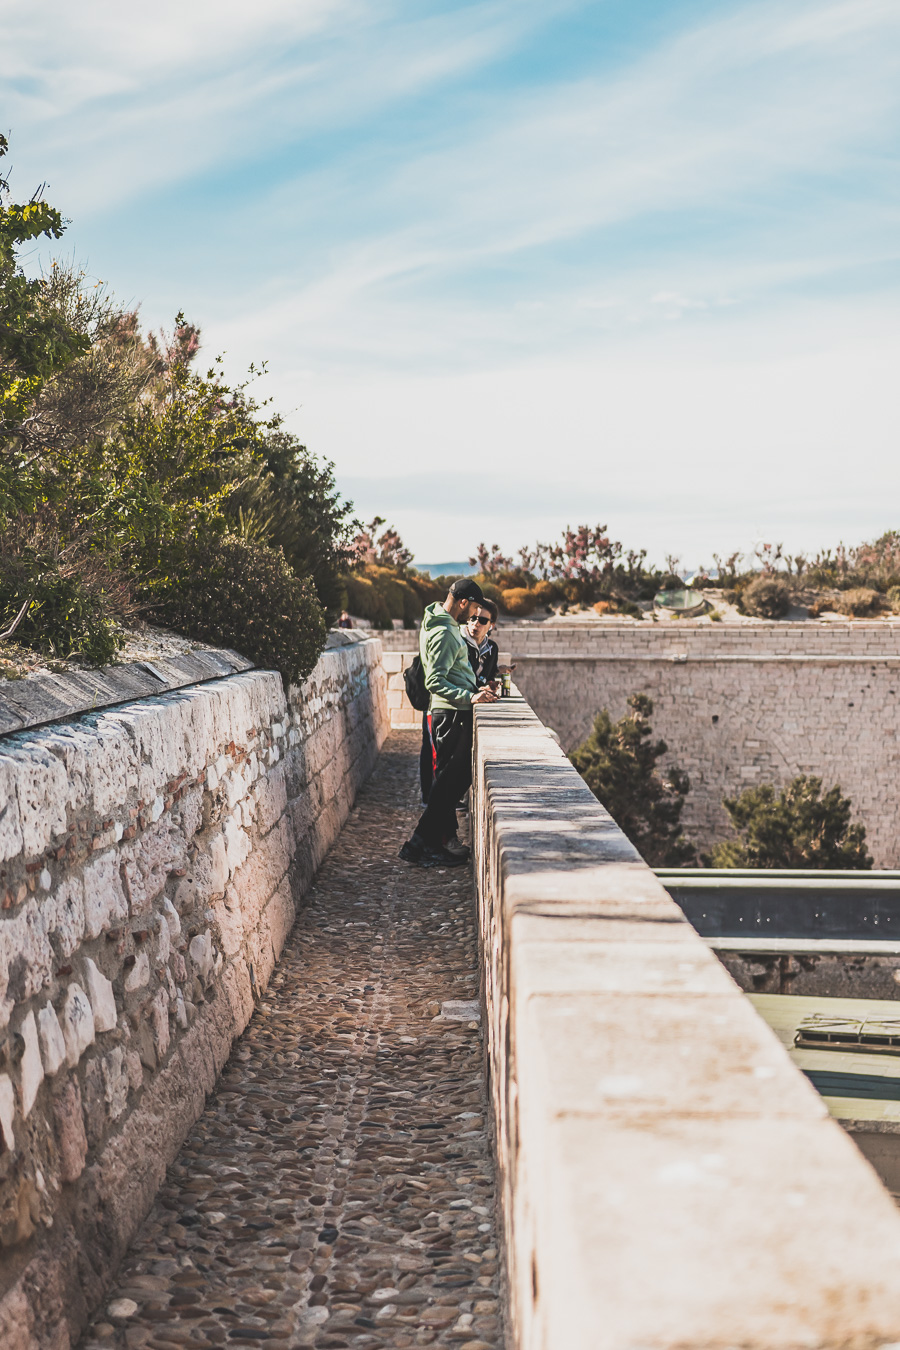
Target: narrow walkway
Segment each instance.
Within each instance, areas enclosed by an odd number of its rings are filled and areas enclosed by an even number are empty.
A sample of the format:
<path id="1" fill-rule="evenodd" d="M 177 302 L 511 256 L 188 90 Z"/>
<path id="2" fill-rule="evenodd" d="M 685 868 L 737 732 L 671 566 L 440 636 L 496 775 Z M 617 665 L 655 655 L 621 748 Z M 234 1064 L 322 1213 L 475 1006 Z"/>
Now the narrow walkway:
<path id="1" fill-rule="evenodd" d="M 317 1347 L 455 1346 L 457 1350 L 493 1350 L 501 1344 L 497 1313 L 498 1269 L 481 1032 L 477 1023 L 436 1019 L 444 1002 L 478 997 L 476 918 L 469 867 L 441 872 L 407 868 L 395 855 L 416 817 L 418 736 L 393 733 L 339 840 L 317 877 L 265 997 L 235 1049 L 201 1120 L 190 1134 L 120 1272 L 118 1282 L 82 1343 L 85 1350 L 255 1345 L 271 1350 Z"/>

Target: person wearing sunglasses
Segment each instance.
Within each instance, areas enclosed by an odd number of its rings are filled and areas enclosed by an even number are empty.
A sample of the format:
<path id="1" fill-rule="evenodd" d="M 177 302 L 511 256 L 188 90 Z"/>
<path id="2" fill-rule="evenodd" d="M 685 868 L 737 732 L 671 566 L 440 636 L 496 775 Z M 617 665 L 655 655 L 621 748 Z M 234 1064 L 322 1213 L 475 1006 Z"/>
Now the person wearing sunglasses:
<path id="1" fill-rule="evenodd" d="M 476 611 L 467 618 L 462 630 L 464 638 L 467 644 L 469 660 L 475 674 L 477 686 L 494 685 L 496 680 L 499 660 L 499 646 L 491 637 L 498 615 L 497 605 L 486 597 Z"/>

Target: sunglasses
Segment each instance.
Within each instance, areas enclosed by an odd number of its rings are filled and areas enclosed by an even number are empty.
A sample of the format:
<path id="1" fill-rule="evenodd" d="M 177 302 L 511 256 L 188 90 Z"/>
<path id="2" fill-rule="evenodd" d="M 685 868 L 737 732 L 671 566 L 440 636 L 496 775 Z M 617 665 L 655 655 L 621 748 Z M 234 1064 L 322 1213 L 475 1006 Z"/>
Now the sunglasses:
<path id="1" fill-rule="evenodd" d="M 491 622 L 490 617 L 488 616 L 473 616 L 467 622 L 481 625 L 485 625 Z"/>

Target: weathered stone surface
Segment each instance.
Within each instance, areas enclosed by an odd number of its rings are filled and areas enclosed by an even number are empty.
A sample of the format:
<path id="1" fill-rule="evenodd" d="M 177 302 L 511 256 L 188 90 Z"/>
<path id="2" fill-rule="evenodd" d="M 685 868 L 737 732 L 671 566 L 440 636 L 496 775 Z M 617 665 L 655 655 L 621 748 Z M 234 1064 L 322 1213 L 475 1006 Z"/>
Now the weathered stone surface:
<path id="1" fill-rule="evenodd" d="M 0 1128 L 5 1149 L 12 1153 L 15 1149 L 14 1125 L 16 1104 L 15 1093 L 12 1081 L 8 1074 L 0 1074 Z"/>
<path id="2" fill-rule="evenodd" d="M 66 1046 L 59 1020 L 53 1005 L 48 1003 L 38 1012 L 38 1027 L 45 1073 L 50 1076 L 55 1075 L 66 1059 Z"/>
<path id="3" fill-rule="evenodd" d="M 114 992 L 112 982 L 104 976 L 92 959 L 88 957 L 83 960 L 84 980 L 86 990 L 91 1006 L 95 1032 L 100 1033 L 114 1030 L 117 1024 L 117 1012 Z"/>
<path id="4" fill-rule="evenodd" d="M 20 1029 L 24 1044 L 20 1067 L 20 1086 L 23 1116 L 27 1117 L 30 1113 L 44 1077 L 44 1070 L 42 1062 L 36 1020 L 33 1012 L 29 1012 Z"/>
<path id="5" fill-rule="evenodd" d="M 87 1141 L 84 1129 L 81 1094 L 77 1080 L 70 1079 L 59 1094 L 53 1100 L 53 1110 L 56 1128 L 56 1135 L 61 1161 L 61 1179 L 65 1182 L 74 1182 L 82 1174 L 87 1156 Z"/>
<path id="6" fill-rule="evenodd" d="M 85 867 L 83 876 L 84 894 L 85 933 L 88 938 L 95 938 L 114 925 L 128 918 L 128 906 L 121 881 L 119 856 L 115 850 L 110 850 Z"/>
<path id="7" fill-rule="evenodd" d="M 90 1002 L 80 985 L 72 983 L 68 988 L 62 1011 L 62 1026 L 66 1049 L 66 1062 L 70 1068 L 76 1067 L 83 1053 L 94 1040 L 94 1022 Z"/>
<path id="8" fill-rule="evenodd" d="M 19 1243 L 36 1243 L 24 1282 L 38 1316 L 32 1350 L 54 1350 L 63 1308 L 77 1329 L 90 1305 L 101 1298 L 108 1272 L 147 1206 L 178 1141 L 198 1113 L 231 1044 L 265 987 L 316 859 L 323 857 L 373 762 L 386 725 L 377 645 L 357 642 L 325 655 L 303 691 L 295 691 L 289 706 L 276 673 L 256 672 L 5 741 L 0 764 L 9 786 L 0 834 L 14 848 L 0 905 L 0 1027 L 34 1028 L 23 1072 L 20 1044 L 5 1070 L 12 1101 L 9 1123 L 17 1168 L 0 1174 L 5 1240 L 14 1243 L 12 1265 L 0 1255 L 0 1298 L 11 1285 Z M 312 794 L 301 865 L 292 869 L 289 784 L 301 783 L 306 745 L 328 741 L 343 778 L 325 810 L 320 792 Z M 226 950 L 222 907 L 227 888 L 238 939 Z M 34 1096 L 26 1122 L 20 1105 Z M 87 1263 L 77 1257 L 80 1243 L 90 1255 Z"/>

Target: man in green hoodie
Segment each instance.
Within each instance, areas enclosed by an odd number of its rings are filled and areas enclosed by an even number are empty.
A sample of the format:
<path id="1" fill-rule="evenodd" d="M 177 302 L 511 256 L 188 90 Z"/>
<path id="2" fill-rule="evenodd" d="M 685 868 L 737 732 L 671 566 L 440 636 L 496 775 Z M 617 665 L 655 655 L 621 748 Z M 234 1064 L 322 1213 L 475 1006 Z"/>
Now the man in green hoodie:
<path id="1" fill-rule="evenodd" d="M 471 783 L 473 703 L 493 702 L 497 697 L 488 686 L 478 689 L 460 625 L 483 604 L 483 592 L 470 578 L 454 581 L 444 602 L 435 602 L 426 608 L 420 631 L 419 648 L 425 685 L 429 693 L 432 734 L 436 755 L 435 779 L 424 811 L 411 838 L 400 848 L 400 857 L 405 861 L 420 866 L 458 866 L 468 861 L 469 851 L 457 838 L 456 805 Z"/>

